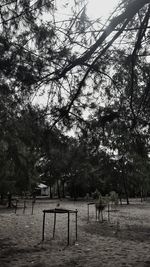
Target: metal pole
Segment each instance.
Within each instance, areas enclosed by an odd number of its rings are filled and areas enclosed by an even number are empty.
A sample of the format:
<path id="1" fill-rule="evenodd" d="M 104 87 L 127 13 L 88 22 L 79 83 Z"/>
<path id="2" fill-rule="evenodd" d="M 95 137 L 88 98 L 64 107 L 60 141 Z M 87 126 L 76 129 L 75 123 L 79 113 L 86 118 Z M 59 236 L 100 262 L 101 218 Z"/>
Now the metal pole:
<path id="1" fill-rule="evenodd" d="M 108 220 L 110 223 L 110 204 L 108 202 Z"/>
<path id="2" fill-rule="evenodd" d="M 45 212 L 43 210 L 43 221 L 42 234 L 42 241 L 44 241 L 44 237 L 45 223 Z"/>
<path id="3" fill-rule="evenodd" d="M 97 220 L 97 208 L 95 203 L 95 207 L 96 217 L 96 222 Z"/>
<path id="4" fill-rule="evenodd" d="M 17 211 L 17 208 L 18 200 L 16 200 L 15 211 L 15 215 Z"/>
<path id="5" fill-rule="evenodd" d="M 77 240 L 77 211 L 78 213 L 77 208 L 75 213 L 76 221 L 75 219 L 76 225 L 76 242 Z"/>
<path id="6" fill-rule="evenodd" d="M 31 214 L 33 215 L 33 211 L 35 202 L 33 200 L 32 203 L 32 210 Z"/>
<path id="7" fill-rule="evenodd" d="M 24 204 L 23 211 L 23 215 L 25 213 L 26 205 L 26 200 L 24 200 Z"/>
<path id="8" fill-rule="evenodd" d="M 69 239 L 70 227 L 70 214 L 68 210 L 68 246 L 69 244 Z"/>
<path id="9" fill-rule="evenodd" d="M 53 233 L 53 239 L 55 235 L 56 222 L 56 211 L 54 211 L 54 220 Z"/>
<path id="10" fill-rule="evenodd" d="M 89 204 L 87 204 L 87 208 L 88 206 L 87 211 L 88 223 L 89 221 Z"/>

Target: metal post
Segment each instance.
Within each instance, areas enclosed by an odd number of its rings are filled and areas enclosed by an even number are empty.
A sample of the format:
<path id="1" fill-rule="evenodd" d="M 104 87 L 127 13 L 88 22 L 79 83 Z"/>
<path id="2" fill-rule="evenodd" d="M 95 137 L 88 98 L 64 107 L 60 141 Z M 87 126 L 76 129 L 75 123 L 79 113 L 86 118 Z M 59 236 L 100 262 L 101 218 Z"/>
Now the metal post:
<path id="1" fill-rule="evenodd" d="M 45 223 L 45 212 L 43 210 L 43 222 L 42 235 L 42 241 L 44 241 L 44 237 Z"/>
<path id="2" fill-rule="evenodd" d="M 25 214 L 26 204 L 26 200 L 24 200 L 23 213 L 24 214 Z"/>
<path id="3" fill-rule="evenodd" d="M 88 223 L 89 221 L 89 204 L 87 204 L 87 211 Z"/>
<path id="4" fill-rule="evenodd" d="M 101 217 L 103 223 L 103 210 L 99 211 L 101 212 Z M 99 218 L 99 220 L 100 220 L 100 219 Z"/>
<path id="5" fill-rule="evenodd" d="M 70 214 L 68 210 L 68 246 L 69 244 L 69 240 L 70 228 Z"/>
<path id="6" fill-rule="evenodd" d="M 97 220 L 97 208 L 95 203 L 95 207 L 96 217 L 96 222 Z"/>
<path id="7" fill-rule="evenodd" d="M 17 211 L 17 208 L 18 200 L 16 200 L 15 211 L 15 215 Z"/>
<path id="8" fill-rule="evenodd" d="M 76 223 L 76 242 L 77 240 L 77 211 L 78 213 L 77 208 L 75 213 L 76 221 L 75 219 Z"/>
<path id="9" fill-rule="evenodd" d="M 110 204 L 108 202 L 108 220 L 110 223 Z"/>
<path id="10" fill-rule="evenodd" d="M 33 215 L 33 211 L 35 202 L 33 200 L 32 203 L 32 210 L 31 214 Z"/>
<path id="11" fill-rule="evenodd" d="M 54 220 L 53 233 L 53 239 L 55 235 L 56 222 L 56 211 L 54 211 Z"/>

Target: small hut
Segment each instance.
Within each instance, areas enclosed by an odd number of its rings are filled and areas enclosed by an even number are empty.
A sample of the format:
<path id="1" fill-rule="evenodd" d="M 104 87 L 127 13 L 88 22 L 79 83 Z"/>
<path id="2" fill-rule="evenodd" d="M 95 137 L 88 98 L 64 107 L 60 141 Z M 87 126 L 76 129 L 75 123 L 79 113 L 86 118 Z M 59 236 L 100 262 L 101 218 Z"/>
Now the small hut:
<path id="1" fill-rule="evenodd" d="M 36 190 L 36 195 L 43 196 L 49 196 L 50 194 L 50 190 L 49 186 L 46 185 L 42 183 L 41 183 L 37 185 Z"/>

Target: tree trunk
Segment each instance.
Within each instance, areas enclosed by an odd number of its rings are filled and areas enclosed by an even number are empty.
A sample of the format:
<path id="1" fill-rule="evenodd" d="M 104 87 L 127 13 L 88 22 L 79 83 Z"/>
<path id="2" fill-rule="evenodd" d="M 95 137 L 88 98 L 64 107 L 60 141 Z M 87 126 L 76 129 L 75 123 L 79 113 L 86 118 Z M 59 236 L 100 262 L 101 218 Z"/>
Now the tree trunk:
<path id="1" fill-rule="evenodd" d="M 125 175 L 123 173 L 122 179 L 123 177 L 123 182 L 124 190 L 126 198 L 127 205 L 129 205 L 129 200 L 127 188 L 127 183 Z"/>
<path id="2" fill-rule="evenodd" d="M 52 190 L 52 186 L 50 184 L 50 199 L 54 198 L 53 197 Z"/>
<path id="3" fill-rule="evenodd" d="M 126 198 L 127 205 L 129 205 L 129 200 L 127 186 L 127 181 L 125 173 L 124 164 L 124 162 L 122 162 L 122 177 L 124 190 Z"/>
<path id="4" fill-rule="evenodd" d="M 0 201 L 2 205 L 4 202 L 4 195 L 5 194 L 1 193 L 1 197 L 0 198 L 1 200 Z"/>
<path id="5" fill-rule="evenodd" d="M 57 178 L 57 193 L 59 199 L 60 197 L 60 191 L 59 180 Z"/>
<path id="6" fill-rule="evenodd" d="M 77 196 L 76 185 L 74 183 L 73 190 L 73 196 L 75 202 L 77 200 Z"/>
<path id="7" fill-rule="evenodd" d="M 11 204 L 12 200 L 12 194 L 10 192 L 8 195 L 8 208 L 11 208 L 12 206 L 12 202 Z"/>
<path id="8" fill-rule="evenodd" d="M 120 205 L 122 205 L 122 198 L 121 194 L 119 195 Z"/>
<path id="9" fill-rule="evenodd" d="M 140 190 L 141 202 L 143 202 L 143 196 L 144 198 L 143 193 L 143 187 L 141 186 Z"/>
<path id="10" fill-rule="evenodd" d="M 65 183 L 66 182 L 62 181 L 62 197 L 65 198 Z"/>

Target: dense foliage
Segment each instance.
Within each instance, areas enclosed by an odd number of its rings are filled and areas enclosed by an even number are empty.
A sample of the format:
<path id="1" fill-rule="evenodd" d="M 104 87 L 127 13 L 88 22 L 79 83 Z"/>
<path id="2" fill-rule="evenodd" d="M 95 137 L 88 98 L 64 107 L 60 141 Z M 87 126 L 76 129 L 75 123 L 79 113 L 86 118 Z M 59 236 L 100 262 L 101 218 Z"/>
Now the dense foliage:
<path id="1" fill-rule="evenodd" d="M 150 185 L 149 172 L 149 137 L 150 127 L 149 123 L 150 109 L 149 105 L 150 95 L 150 69 L 149 56 L 150 28 L 149 24 L 150 10 L 150 0 L 122 0 L 117 8 L 102 27 L 101 20 L 91 21 L 86 14 L 86 1 L 64 1 L 63 9 L 71 12 L 69 18 L 60 20 L 57 12 L 56 3 L 51 0 L 2 0 L 0 8 L 0 126 L 0 194 L 15 193 L 32 192 L 38 182 L 43 181 L 49 185 L 51 190 L 51 198 L 54 193 L 52 189 L 57 185 L 57 195 L 60 197 L 68 194 L 73 197 L 84 196 L 93 192 L 98 189 L 103 195 L 115 190 L 118 194 L 126 197 L 139 195 L 143 196 L 148 194 Z M 74 133 L 73 137 L 69 137 L 70 130 Z"/>

